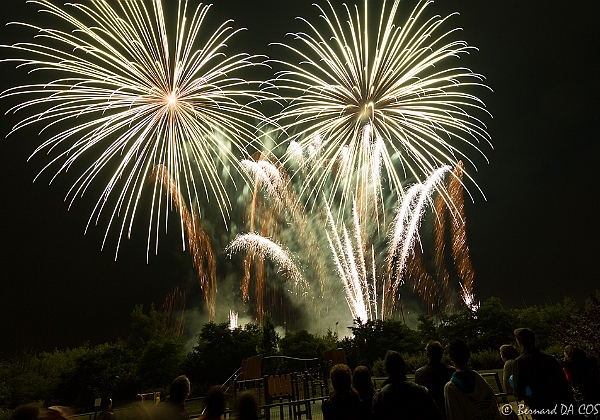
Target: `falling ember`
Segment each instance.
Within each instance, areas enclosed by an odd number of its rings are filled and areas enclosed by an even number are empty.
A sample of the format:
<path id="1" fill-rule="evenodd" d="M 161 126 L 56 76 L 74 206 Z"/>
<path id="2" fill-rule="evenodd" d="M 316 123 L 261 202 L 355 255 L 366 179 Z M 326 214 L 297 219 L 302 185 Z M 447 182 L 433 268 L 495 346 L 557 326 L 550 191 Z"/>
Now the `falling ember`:
<path id="1" fill-rule="evenodd" d="M 183 227 L 182 231 L 186 234 L 190 253 L 199 278 L 200 287 L 204 293 L 209 315 L 209 321 L 214 319 L 216 307 L 216 293 L 217 289 L 216 280 L 216 267 L 215 256 L 211 246 L 210 239 L 203 229 L 199 217 L 194 211 L 190 212 L 187 207 L 181 194 L 177 188 L 177 185 L 164 165 L 157 165 L 152 171 L 149 178 L 150 182 L 160 183 L 168 192 L 175 206 L 180 214 Z"/>
<path id="2" fill-rule="evenodd" d="M 238 328 L 238 313 L 232 310 L 230 310 L 229 317 L 229 327 L 230 331 L 232 331 Z"/>

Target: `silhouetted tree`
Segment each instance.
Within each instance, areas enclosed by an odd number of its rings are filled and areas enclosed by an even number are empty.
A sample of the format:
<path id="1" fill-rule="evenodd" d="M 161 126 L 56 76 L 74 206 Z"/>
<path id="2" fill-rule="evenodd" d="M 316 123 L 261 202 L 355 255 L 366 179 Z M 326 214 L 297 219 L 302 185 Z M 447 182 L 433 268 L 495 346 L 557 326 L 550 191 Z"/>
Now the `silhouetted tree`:
<path id="1" fill-rule="evenodd" d="M 279 344 L 280 338 L 278 334 L 275 330 L 275 326 L 273 322 L 272 318 L 269 312 L 264 313 L 263 321 L 261 331 L 262 332 L 259 347 L 257 350 L 258 354 L 263 354 L 267 356 L 275 355 L 277 353 Z"/>
<path id="2" fill-rule="evenodd" d="M 230 330 L 227 322 L 218 324 L 210 321 L 202 327 L 197 343 L 188 354 L 185 363 L 185 372 L 193 383 L 199 386 L 198 392 L 204 392 L 212 385 L 223 384 L 240 366 L 243 359 L 256 355 L 261 343 L 262 331 L 257 324 L 248 324 L 241 328 Z"/>
<path id="3" fill-rule="evenodd" d="M 597 291 L 595 296 L 589 297 L 586 301 L 584 307 L 579 309 L 575 314 L 569 315 L 559 323 L 558 333 L 557 335 L 563 346 L 568 345 L 579 347 L 587 353 L 587 355 L 600 359 L 600 291 Z"/>
<path id="4" fill-rule="evenodd" d="M 347 361 L 352 368 L 358 365 L 372 366 L 375 360 L 384 357 L 387 350 L 395 350 L 402 353 L 422 351 L 422 346 L 419 334 L 404 323 L 398 320 L 370 320 L 363 323 L 357 320 L 354 326 L 350 328 L 353 334 L 353 338 L 345 338 L 342 342 L 342 346 L 346 352 Z"/>

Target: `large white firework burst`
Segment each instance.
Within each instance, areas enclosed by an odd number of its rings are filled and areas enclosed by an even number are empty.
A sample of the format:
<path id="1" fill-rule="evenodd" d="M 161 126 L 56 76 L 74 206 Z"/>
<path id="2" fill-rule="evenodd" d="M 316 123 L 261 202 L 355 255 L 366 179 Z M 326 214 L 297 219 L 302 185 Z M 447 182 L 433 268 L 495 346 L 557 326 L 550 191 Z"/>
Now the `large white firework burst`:
<path id="1" fill-rule="evenodd" d="M 77 195 L 83 195 L 93 181 L 101 176 L 109 178 L 87 223 L 97 222 L 103 211 L 111 212 L 105 238 L 116 219 L 121 218 L 117 254 L 123 235 L 130 235 L 136 211 L 148 176 L 157 164 L 169 169 L 178 190 L 183 192 L 189 205 L 199 205 L 199 197 L 216 200 L 224 219 L 228 216 L 229 203 L 222 177 L 229 167 L 237 168 L 240 157 L 247 155 L 246 148 L 257 137 L 252 123 L 265 119 L 261 113 L 249 105 L 268 96 L 258 90 L 257 85 L 236 77 L 240 70 L 259 64 L 263 58 L 242 53 L 225 55 L 226 43 L 239 32 L 227 20 L 214 31 L 205 29 L 209 5 L 199 5 L 191 12 L 184 0 L 178 1 L 176 35 L 169 37 L 161 0 L 152 0 L 150 8 L 141 0 L 123 0 L 116 2 L 100 0 L 58 6 L 47 0 L 32 0 L 57 28 L 46 28 L 20 23 L 37 31 L 34 41 L 1 46 L 16 51 L 18 58 L 5 59 L 47 75 L 43 83 L 17 86 L 2 93 L 0 97 L 16 97 L 20 102 L 8 112 L 31 110 L 32 114 L 18 122 L 12 132 L 33 124 L 42 124 L 41 136 L 47 135 L 34 153 L 47 152 L 52 159 L 43 170 L 53 167 L 57 175 L 68 170 L 77 161 L 85 161 L 88 166 L 76 180 L 66 196 L 70 206 Z M 170 189 L 154 183 L 148 239 L 149 250 L 153 229 L 156 229 L 156 248 L 162 216 L 161 202 Z"/>
<path id="2" fill-rule="evenodd" d="M 399 26 L 397 16 L 400 0 L 384 1 L 375 26 L 368 12 L 375 2 L 364 0 L 362 15 L 358 6 L 346 6 L 340 14 L 329 0 L 327 9 L 317 5 L 323 22 L 314 24 L 302 18 L 310 30 L 291 34 L 292 40 L 282 45 L 298 57 L 298 63 L 278 61 L 284 68 L 273 83 L 289 93 L 290 104 L 282 112 L 279 119 L 291 138 L 305 150 L 317 135 L 321 140 L 321 152 L 316 163 L 309 162 L 313 170 L 306 186 L 315 199 L 332 173 L 335 187 L 342 187 L 343 198 L 358 197 L 370 180 L 371 161 L 375 158 L 385 171 L 389 188 L 402 195 L 402 183 L 409 177 L 421 182 L 443 165 L 454 165 L 461 159 L 470 160 L 464 150 L 465 144 L 483 155 L 478 143 L 490 140 L 483 121 L 468 112 L 486 113 L 484 104 L 471 91 L 484 86 L 483 77 L 464 67 L 452 67 L 457 58 L 474 50 L 466 42 L 454 39 L 457 29 L 443 30 L 449 16 L 442 18 L 438 16 L 425 17 L 429 1 L 420 1 L 405 21 Z"/>

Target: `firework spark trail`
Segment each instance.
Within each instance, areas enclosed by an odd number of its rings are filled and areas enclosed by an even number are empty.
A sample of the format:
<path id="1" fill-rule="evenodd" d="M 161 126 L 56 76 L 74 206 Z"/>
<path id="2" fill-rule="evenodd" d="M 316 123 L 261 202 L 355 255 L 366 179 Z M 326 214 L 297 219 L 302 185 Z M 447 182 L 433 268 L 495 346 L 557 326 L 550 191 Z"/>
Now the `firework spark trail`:
<path id="1" fill-rule="evenodd" d="M 360 308 L 367 308 L 363 294 L 361 276 L 357 268 L 357 259 L 354 254 L 353 244 L 350 239 L 346 226 L 343 226 L 342 230 L 344 243 L 344 248 L 340 251 L 345 252 L 345 259 L 348 265 L 349 270 L 347 274 L 352 296 L 354 297 L 353 301 L 356 306 Z M 360 319 L 368 319 L 368 312 L 363 310 L 365 317 Z"/>
<path id="2" fill-rule="evenodd" d="M 258 201 L 258 191 L 260 186 L 266 191 L 268 196 L 273 200 L 274 206 L 280 211 L 285 208 L 289 214 L 296 215 L 291 209 L 296 208 L 298 203 L 290 203 L 289 195 L 286 186 L 289 180 L 284 178 L 281 168 L 268 161 L 263 153 L 259 153 L 256 161 L 247 159 L 240 161 L 241 166 L 254 181 L 254 191 L 251 204 L 250 217 L 250 231 L 255 232 L 255 217 Z M 256 268 L 255 285 L 256 302 L 255 310 L 257 322 L 261 325 L 264 313 L 264 299 L 265 277 L 264 255 L 261 251 L 256 257 L 254 250 L 249 250 L 244 261 L 244 274 L 240 287 L 244 301 L 248 301 L 251 276 L 251 266 L 254 261 Z M 267 229 L 267 222 L 275 219 L 267 214 L 267 220 L 263 220 L 261 233 L 263 237 L 269 236 Z M 275 227 L 270 223 L 271 228 Z"/>
<path id="3" fill-rule="evenodd" d="M 467 91 L 472 87 L 483 87 L 482 76 L 462 67 L 448 67 L 448 62 L 475 49 L 463 41 L 451 40 L 457 28 L 443 32 L 443 26 L 451 16 L 424 18 L 429 1 L 420 1 L 402 26 L 395 23 L 399 0 L 395 0 L 389 10 L 384 1 L 374 44 L 369 36 L 368 1 L 364 1 L 363 21 L 356 5 L 353 12 L 346 4 L 343 16 L 338 14 L 330 1 L 328 11 L 317 5 L 324 24 L 324 31 L 303 18 L 310 31 L 291 34 L 295 43 L 279 44 L 299 57 L 300 64 L 276 61 L 286 68 L 277 75 L 272 84 L 296 94 L 278 118 L 283 127 L 293 133 L 289 138 L 305 147 L 317 133 L 324 139 L 319 165 L 330 171 L 310 172 L 307 185 L 311 185 L 308 193 L 317 198 L 327 180 L 327 175 L 346 150 L 350 167 L 357 168 L 366 160 L 363 130 L 368 125 L 372 127 L 372 137 L 385 143 L 381 153 L 381 164 L 385 168 L 391 188 L 402 195 L 402 178 L 397 167 L 419 180 L 426 178 L 439 166 L 457 163 L 458 156 L 468 160 L 461 147 L 447 141 L 452 138 L 483 155 L 477 144 L 483 141 L 489 144 L 489 137 L 483 122 L 465 110 L 486 111 L 483 102 Z M 357 174 L 354 187 L 345 186 L 345 199 L 357 196 L 356 191 L 364 184 L 363 175 Z M 335 180 L 336 185 L 345 181 L 339 173 Z"/>
<path id="4" fill-rule="evenodd" d="M 247 258 L 255 258 L 256 275 L 255 278 L 256 285 L 255 290 L 255 308 L 256 320 L 259 325 L 262 325 L 264 319 L 265 305 L 265 296 L 266 272 L 265 255 L 264 250 L 260 249 L 256 254 L 252 252 L 247 253 Z M 267 237 L 268 228 L 273 226 L 272 221 L 271 213 L 263 220 L 261 227 L 261 236 Z"/>
<path id="5" fill-rule="evenodd" d="M 474 272 L 469 255 L 469 248 L 467 242 L 466 226 L 464 208 L 463 183 L 462 183 L 464 168 L 461 161 L 454 171 L 449 183 L 448 190 L 448 194 L 454 210 L 453 214 L 451 227 L 452 233 L 452 254 L 461 282 L 461 296 L 465 305 L 475 313 L 479 307 L 479 303 L 475 298 L 473 290 Z"/>
<path id="6" fill-rule="evenodd" d="M 349 181 L 356 178 L 356 172 L 360 173 L 359 178 L 363 181 L 353 193 L 355 197 L 352 206 L 356 206 L 360 215 L 360 220 L 365 221 L 374 216 L 373 224 L 379 226 L 384 207 L 382 199 L 381 178 L 381 153 L 383 145 L 383 140 L 372 138 L 372 130 L 368 123 L 363 130 L 363 141 L 362 145 L 365 149 L 363 155 L 364 159 L 358 169 L 349 164 L 349 147 L 342 146 L 341 152 L 332 166 L 338 177 L 349 180 L 343 186 L 342 200 L 337 209 L 338 216 L 342 215 L 345 203 L 346 188 L 353 184 Z M 304 149 L 295 141 L 291 141 L 286 154 L 293 157 L 293 161 L 299 164 L 305 178 L 309 177 L 308 172 L 327 171 L 323 166 L 323 162 L 320 158 L 322 154 L 322 139 L 317 133 Z M 306 178 L 301 189 L 306 189 L 308 180 Z M 367 223 L 363 223 L 363 234 L 366 234 Z M 300 196 L 294 193 L 295 201 L 300 202 Z M 297 205 L 297 203 L 289 203 L 289 205 Z M 331 203 L 336 199 L 332 198 Z M 332 189 L 337 188 L 333 185 Z"/>
<path id="7" fill-rule="evenodd" d="M 445 229 L 447 218 L 447 208 L 448 210 L 447 202 L 441 194 L 436 198 L 435 205 L 434 232 L 435 236 L 434 242 L 435 246 L 435 254 L 434 258 L 436 269 L 436 277 L 441 280 L 442 286 L 444 289 L 448 288 L 450 277 L 448 272 L 444 263 L 446 254 L 446 246 Z"/>
<path id="8" fill-rule="evenodd" d="M 190 19 L 186 1 L 179 1 L 174 51 L 170 47 L 161 0 L 153 0 L 150 9 L 141 0 L 121 1 L 116 9 L 105 0 L 93 0 L 85 4 L 69 4 L 72 13 L 46 0 L 32 0 L 43 12 L 55 17 L 72 28 L 71 32 L 21 23 L 17 24 L 39 31 L 34 41 L 1 46 L 22 54 L 21 58 L 3 59 L 48 75 L 57 72 L 65 76 L 42 83 L 14 87 L 1 93 L 0 98 L 29 96 L 7 112 L 13 112 L 44 107 L 43 111 L 36 111 L 16 124 L 11 133 L 34 124 L 42 124 L 41 133 L 48 132 L 49 137 L 32 154 L 44 151 L 55 154 L 39 174 L 54 166 L 59 167 L 52 179 L 65 172 L 77 161 L 93 159 L 92 163 L 76 180 L 65 197 L 71 207 L 76 196 L 84 194 L 95 179 L 108 171 L 112 172 L 90 216 L 86 229 L 105 211 L 111 212 L 102 247 L 117 217 L 122 217 L 116 251 L 117 256 L 123 235 L 130 235 L 145 181 L 155 165 L 164 165 L 171 170 L 178 191 L 185 191 L 188 203 L 197 203 L 198 197 L 214 197 L 226 221 L 230 205 L 218 166 L 238 168 L 238 160 L 256 137 L 256 129 L 249 121 L 265 121 L 264 116 L 248 104 L 275 96 L 256 90 L 260 84 L 233 77 L 241 71 L 259 64 L 261 57 L 242 54 L 225 55 L 226 44 L 242 29 L 233 29 L 227 20 L 201 44 L 200 35 L 210 6 L 199 4 Z M 151 209 L 147 253 L 150 249 L 152 225 L 155 224 L 156 248 L 161 220 L 160 193 L 155 190 Z M 113 210 L 104 209 L 111 194 L 116 200 Z M 53 135 L 59 124 L 65 128 Z"/>
<path id="9" fill-rule="evenodd" d="M 247 251 L 252 251 L 255 253 L 262 252 L 265 256 L 278 264 L 285 277 L 291 280 L 293 284 L 301 289 L 305 289 L 309 288 L 301 273 L 292 258 L 291 254 L 288 250 L 284 250 L 281 246 L 275 242 L 256 233 L 246 233 L 248 234 L 237 235 L 235 239 L 224 249 L 231 254 L 242 250 Z"/>
<path id="10" fill-rule="evenodd" d="M 269 196 L 279 208 L 285 208 L 287 205 L 292 210 L 298 207 L 299 202 L 296 196 L 291 191 L 288 178 L 283 169 L 275 164 L 265 159 L 261 153 L 261 158 L 256 161 L 245 159 L 240 162 L 242 169 L 247 172 L 256 185 L 260 186 L 266 191 Z M 289 212 L 294 214 L 293 210 Z"/>
<path id="11" fill-rule="evenodd" d="M 344 153 L 344 166 L 343 175 L 348 180 L 344 182 L 342 197 L 342 201 L 345 194 L 349 193 L 352 186 L 352 178 L 356 179 L 355 190 L 351 193 L 356 195 L 353 206 L 358 203 L 361 220 L 366 221 L 369 214 L 373 215 L 377 226 L 384 222 L 379 220 L 381 211 L 384 208 L 381 172 L 382 153 L 385 147 L 381 138 L 374 136 L 371 124 L 367 124 L 363 127 L 362 136 L 360 160 L 357 168 L 353 167 L 349 147 L 343 145 Z M 372 210 L 368 209 L 372 206 Z"/>
<path id="12" fill-rule="evenodd" d="M 413 290 L 416 290 L 423 299 L 426 305 L 428 313 L 432 313 L 436 307 L 440 306 L 443 301 L 440 296 L 440 289 L 434 278 L 429 273 L 424 265 L 424 256 L 421 247 L 415 246 L 413 249 L 413 255 L 407 262 L 405 270 L 405 276 L 408 281 L 412 281 Z"/>
<path id="13" fill-rule="evenodd" d="M 259 181 L 258 177 L 262 176 L 263 171 L 259 168 L 255 166 L 253 161 L 247 160 L 242 160 L 240 164 L 242 168 L 247 171 L 255 170 L 258 172 L 255 176 L 252 201 L 251 200 L 250 219 L 250 231 L 255 232 L 255 216 L 259 185 Z M 251 265 L 253 261 L 254 253 L 249 250 L 244 261 L 244 276 L 243 276 L 240 289 L 242 294 L 242 300 L 246 303 L 249 299 L 249 288 L 251 277 Z M 249 163 L 248 168 L 245 164 L 245 161 Z"/>
<path id="14" fill-rule="evenodd" d="M 362 230 L 360 224 L 356 203 L 353 203 L 354 238 L 356 243 L 357 264 L 360 268 L 359 277 L 361 290 L 365 290 L 364 295 L 367 301 L 366 306 L 369 310 L 369 319 L 373 319 L 373 314 L 372 309 L 374 305 L 371 294 L 369 290 L 366 262 L 364 252 L 364 246 L 362 238 Z"/>
<path id="15" fill-rule="evenodd" d="M 216 308 L 216 294 L 217 290 L 216 277 L 216 262 L 210 239 L 203 229 L 199 218 L 193 210 L 190 214 L 175 181 L 169 173 L 167 168 L 163 165 L 157 165 L 150 174 L 149 180 L 154 183 L 161 184 L 168 192 L 175 206 L 179 210 L 180 215 L 188 241 L 189 250 L 192 257 L 193 264 L 197 271 L 200 287 L 204 293 L 207 304 L 209 315 L 209 321 L 214 319 Z"/>
<path id="16" fill-rule="evenodd" d="M 375 319 L 379 319 L 379 314 L 377 302 L 378 302 L 378 297 L 377 292 L 378 288 L 377 281 L 376 265 L 375 254 L 375 249 L 373 245 L 371 248 L 372 260 L 371 259 L 372 268 L 372 282 L 373 282 L 372 286 L 373 298 L 375 313 Z M 384 312 L 384 307 L 382 299 L 380 312 L 383 316 Z M 383 282 L 383 288 L 385 288 L 385 276 Z"/>
<path id="17" fill-rule="evenodd" d="M 377 313 L 376 302 L 371 293 L 368 283 L 366 267 L 358 215 L 354 205 L 354 237 L 356 244 L 356 251 L 354 251 L 353 245 L 345 225 L 342 229 L 343 243 L 338 231 L 329 205 L 325 199 L 325 206 L 329 228 L 326 232 L 328 242 L 339 277 L 343 284 L 346 295 L 346 299 L 354 320 L 360 319 L 363 323 Z M 372 275 L 375 283 L 374 263 Z"/>
<path id="18" fill-rule="evenodd" d="M 291 161 L 295 162 L 303 166 L 303 150 L 301 146 L 295 141 L 291 141 L 289 145 L 286 153 L 289 157 Z"/>
<path id="19" fill-rule="evenodd" d="M 310 226 L 314 228 L 313 236 L 322 231 L 325 235 L 332 262 L 329 269 L 325 265 L 317 276 L 329 282 L 340 282 L 344 291 L 344 296 L 353 318 L 364 321 L 370 319 L 383 319 L 392 315 L 398 290 L 405 278 L 414 280 L 413 287 L 423 298 L 429 310 L 441 305 L 453 296 L 440 295 L 437 283 L 423 266 L 424 260 L 420 247 L 415 247 L 418 237 L 418 230 L 433 193 L 442 189 L 441 184 L 450 167 L 442 167 L 432 174 L 426 182 L 412 186 L 399 203 L 394 223 L 390 227 L 390 234 L 388 244 L 387 270 L 382 270 L 383 277 L 377 278 L 377 266 L 375 246 L 371 244 L 371 262 L 367 264 L 367 251 L 368 237 L 363 228 L 357 203 L 352 207 L 352 224 L 339 226 L 333 215 L 333 209 L 323 192 L 322 208 L 325 219 L 316 218 Z M 266 258 L 275 259 L 266 253 L 267 246 L 271 246 L 280 252 L 281 246 L 266 237 L 267 233 L 264 223 L 261 235 L 242 235 L 249 240 L 262 241 L 260 245 L 255 246 L 248 244 L 244 247 L 249 255 L 261 250 Z M 301 240 L 298 259 L 315 252 L 319 255 L 325 255 L 324 248 L 316 246 Z M 452 199 L 456 194 L 451 186 L 446 198 L 436 198 L 448 205 L 452 205 Z M 273 209 L 282 207 L 267 203 L 265 217 L 277 217 Z M 311 264 L 304 264 L 297 267 L 305 278 L 311 279 L 306 270 L 312 268 Z M 284 218 L 288 221 L 287 228 L 301 235 L 299 227 L 290 222 L 294 218 Z M 453 175 L 449 183 L 456 182 L 462 186 Z M 318 293 L 317 288 L 311 288 L 312 293 Z M 285 251 L 286 257 L 291 259 L 289 252 Z M 455 235 L 457 231 L 453 229 L 451 234 Z M 320 221 L 323 225 L 313 224 Z M 459 285 L 464 289 L 463 281 Z M 257 307 L 262 302 L 257 300 Z M 271 190 L 263 187 L 264 191 Z"/>
<path id="20" fill-rule="evenodd" d="M 300 198 L 297 193 L 286 170 L 276 158 L 269 153 L 261 153 L 257 160 L 242 160 L 241 166 L 255 182 L 255 192 L 253 196 L 252 209 L 255 209 L 258 198 L 258 185 L 266 192 L 266 198 L 270 200 L 270 206 L 275 208 L 283 217 L 286 222 L 295 225 L 301 236 L 309 236 L 309 240 L 314 240 L 313 232 L 308 228 L 309 218 L 301 203 Z M 250 230 L 254 231 L 253 223 L 254 217 L 254 212 L 251 212 L 251 217 Z"/>
<path id="21" fill-rule="evenodd" d="M 248 159 L 240 160 L 240 164 L 243 169 L 251 175 L 255 183 L 256 189 L 259 185 L 266 190 L 270 196 L 277 196 L 278 188 L 278 184 L 262 166 L 258 162 Z"/>
<path id="22" fill-rule="evenodd" d="M 410 224 L 411 210 L 411 206 L 414 206 L 414 202 L 417 200 L 419 192 L 423 189 L 421 184 L 415 184 L 408 190 L 400 204 L 396 210 L 396 216 L 392 225 L 393 229 L 390 242 L 392 244 L 403 244 L 408 238 L 406 237 L 407 233 L 406 225 Z M 395 272 L 394 259 L 398 251 L 394 248 L 390 246 L 387 259 L 387 271 L 390 275 Z M 388 289 L 384 287 L 384 295 L 387 295 Z"/>
<path id="23" fill-rule="evenodd" d="M 229 319 L 229 327 L 230 331 L 232 331 L 238 328 L 238 314 L 236 311 L 232 310 L 230 310 Z"/>
<path id="24" fill-rule="evenodd" d="M 443 288 L 448 289 L 450 276 L 445 266 L 444 261 L 446 253 L 445 227 L 450 214 L 451 253 L 460 281 L 460 294 L 464 304 L 472 311 L 476 311 L 479 305 L 475 298 L 473 290 L 474 272 L 470 259 L 466 233 L 466 226 L 464 208 L 463 179 L 464 167 L 463 163 L 459 162 L 448 182 L 447 191 L 447 198 L 440 196 L 436 199 L 435 235 L 435 260 L 438 278 L 442 279 Z"/>
<path id="25" fill-rule="evenodd" d="M 186 300 L 185 292 L 180 290 L 177 286 L 173 291 L 165 296 L 162 309 L 167 315 L 167 323 L 166 321 L 167 328 L 171 328 L 177 336 L 181 337 L 184 331 L 184 327 Z"/>
<path id="26" fill-rule="evenodd" d="M 388 274 L 396 278 L 392 281 L 390 277 L 391 288 L 388 294 L 392 301 L 391 308 L 393 306 L 398 287 L 403 284 L 402 272 L 405 266 L 418 235 L 418 229 L 420 225 L 425 207 L 431 195 L 441 181 L 445 173 L 452 169 L 448 165 L 438 169 L 428 178 L 427 182 L 413 186 L 407 194 L 407 198 L 410 198 L 407 205 L 402 205 L 398 213 L 394 222 L 394 234 L 390 237 L 390 241 L 388 255 Z M 410 208 L 410 213 L 405 212 Z"/>

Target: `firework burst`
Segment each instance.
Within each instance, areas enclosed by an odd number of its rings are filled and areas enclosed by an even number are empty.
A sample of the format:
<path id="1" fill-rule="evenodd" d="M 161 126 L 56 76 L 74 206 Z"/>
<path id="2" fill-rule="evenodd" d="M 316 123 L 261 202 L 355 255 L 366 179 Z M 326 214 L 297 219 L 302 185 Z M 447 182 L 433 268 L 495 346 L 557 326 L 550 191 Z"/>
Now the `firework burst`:
<path id="1" fill-rule="evenodd" d="M 92 212 L 86 230 L 107 210 L 110 214 L 102 247 L 111 227 L 121 217 L 117 253 L 123 236 L 129 237 L 145 182 L 154 167 L 162 164 L 171 171 L 177 191 L 183 191 L 188 203 L 198 206 L 200 197 L 215 200 L 225 220 L 228 216 L 230 204 L 220 175 L 230 167 L 237 168 L 240 155 L 246 155 L 246 147 L 256 139 L 255 129 L 248 121 L 264 121 L 262 114 L 248 104 L 271 96 L 256 90 L 257 85 L 235 77 L 242 69 L 259 64 L 261 58 L 244 54 L 225 55 L 226 43 L 239 32 L 226 21 L 212 33 L 204 34 L 209 6 L 200 4 L 190 16 L 186 1 L 179 1 L 175 37 L 169 37 L 161 0 L 153 0 L 150 8 L 141 0 L 114 3 L 103 0 L 92 0 L 84 4 L 69 4 L 62 8 L 46 0 L 31 0 L 43 11 L 71 29 L 67 31 L 17 23 L 38 31 L 34 42 L 3 45 L 22 57 L 5 59 L 49 76 L 44 83 L 18 86 L 3 92 L 0 98 L 15 97 L 21 102 L 8 112 L 32 110 L 33 114 L 23 119 L 13 128 L 12 132 L 34 124 L 42 124 L 41 134 L 48 136 L 33 153 L 47 152 L 52 158 L 40 173 L 51 167 L 57 168 L 52 180 L 62 172 L 66 172 L 76 161 L 92 162 L 77 178 L 65 197 L 70 207 L 76 196 L 83 195 L 98 175 L 108 173 L 109 178 Z M 154 187 L 147 247 L 149 252 L 153 228 L 157 247 L 162 213 L 167 219 L 169 211 L 161 210 L 161 196 L 170 192 L 157 183 Z"/>
<path id="2" fill-rule="evenodd" d="M 413 288 L 427 305 L 428 311 L 434 311 L 442 307 L 451 307 L 456 294 L 444 265 L 447 261 L 443 245 L 435 254 L 436 272 L 432 275 L 423 267 L 417 265 L 422 262 L 419 229 L 429 207 L 434 218 L 452 219 L 452 255 L 461 289 L 459 293 L 466 305 L 471 305 L 473 272 L 469 264 L 463 209 L 453 204 L 462 197 L 461 166 L 457 167 L 454 174 L 449 174 L 451 167 L 447 166 L 438 169 L 424 182 L 413 185 L 406 193 L 396 209 L 396 215 L 387 235 L 387 259 L 380 257 L 379 229 L 387 231 L 385 227 L 374 226 L 373 220 L 366 220 L 357 203 L 353 202 L 352 215 L 348 224 L 336 222 L 334 204 L 326 199 L 327 193 L 322 194 L 321 208 L 310 217 L 301 206 L 282 205 L 283 202 L 296 203 L 298 198 L 281 166 L 266 161 L 244 162 L 244 167 L 255 176 L 256 187 L 260 186 L 269 201 L 266 205 L 268 218 L 274 225 L 273 218 L 281 217 L 286 221 L 285 229 L 271 231 L 269 235 L 253 233 L 239 235 L 227 248 L 230 253 L 246 251 L 245 264 L 258 256 L 273 260 L 281 269 L 283 276 L 296 283 L 298 278 L 304 278 L 308 286 L 301 289 L 297 295 L 307 304 L 315 303 L 322 309 L 335 303 L 340 296 L 344 296 L 354 320 L 383 319 L 394 315 L 402 286 L 410 279 Z M 444 227 L 436 225 L 437 240 L 445 244 Z M 257 318 L 261 318 L 258 310 L 264 310 L 261 295 L 257 293 Z M 265 288 L 264 281 L 260 283 L 261 274 L 257 273 L 256 289 Z M 243 291 L 249 289 L 250 274 L 241 285 Z M 434 212 L 432 196 L 438 190 Z M 255 187 L 253 210 L 257 201 L 257 191 Z M 260 259 L 259 269 L 264 271 L 263 260 Z M 285 249 L 280 243 L 286 244 L 289 248 Z"/>
<path id="3" fill-rule="evenodd" d="M 482 121 L 466 111 L 471 110 L 485 111 L 484 104 L 469 91 L 482 86 L 482 76 L 462 67 L 448 67 L 452 60 L 473 50 L 465 41 L 453 40 L 456 29 L 445 31 L 443 27 L 450 16 L 426 18 L 425 13 L 430 1 L 420 1 L 402 26 L 395 25 L 399 0 L 384 2 L 375 32 L 370 26 L 369 3 L 365 0 L 363 14 L 359 13 L 359 8 L 346 5 L 344 13 L 339 13 L 329 0 L 327 10 L 317 5 L 323 22 L 323 31 L 305 19 L 309 31 L 291 34 L 293 41 L 282 45 L 300 58 L 300 63 L 277 62 L 285 67 L 274 80 L 274 84 L 290 92 L 290 104 L 282 111 L 279 120 L 290 135 L 291 140 L 297 141 L 304 150 L 317 134 L 323 140 L 319 166 L 330 170 L 311 172 L 306 193 L 317 198 L 332 173 L 335 185 L 342 187 L 344 200 L 360 196 L 360 191 L 369 181 L 369 171 L 361 172 L 376 150 L 381 167 L 385 169 L 389 186 L 398 196 L 403 194 L 402 184 L 409 176 L 421 183 L 438 168 L 447 164 L 454 166 L 460 159 L 470 159 L 463 153 L 463 143 L 482 153 L 478 146 L 481 141 L 489 142 L 489 136 Z M 346 170 L 334 170 L 343 162 Z M 346 177 L 350 169 L 354 177 Z"/>

